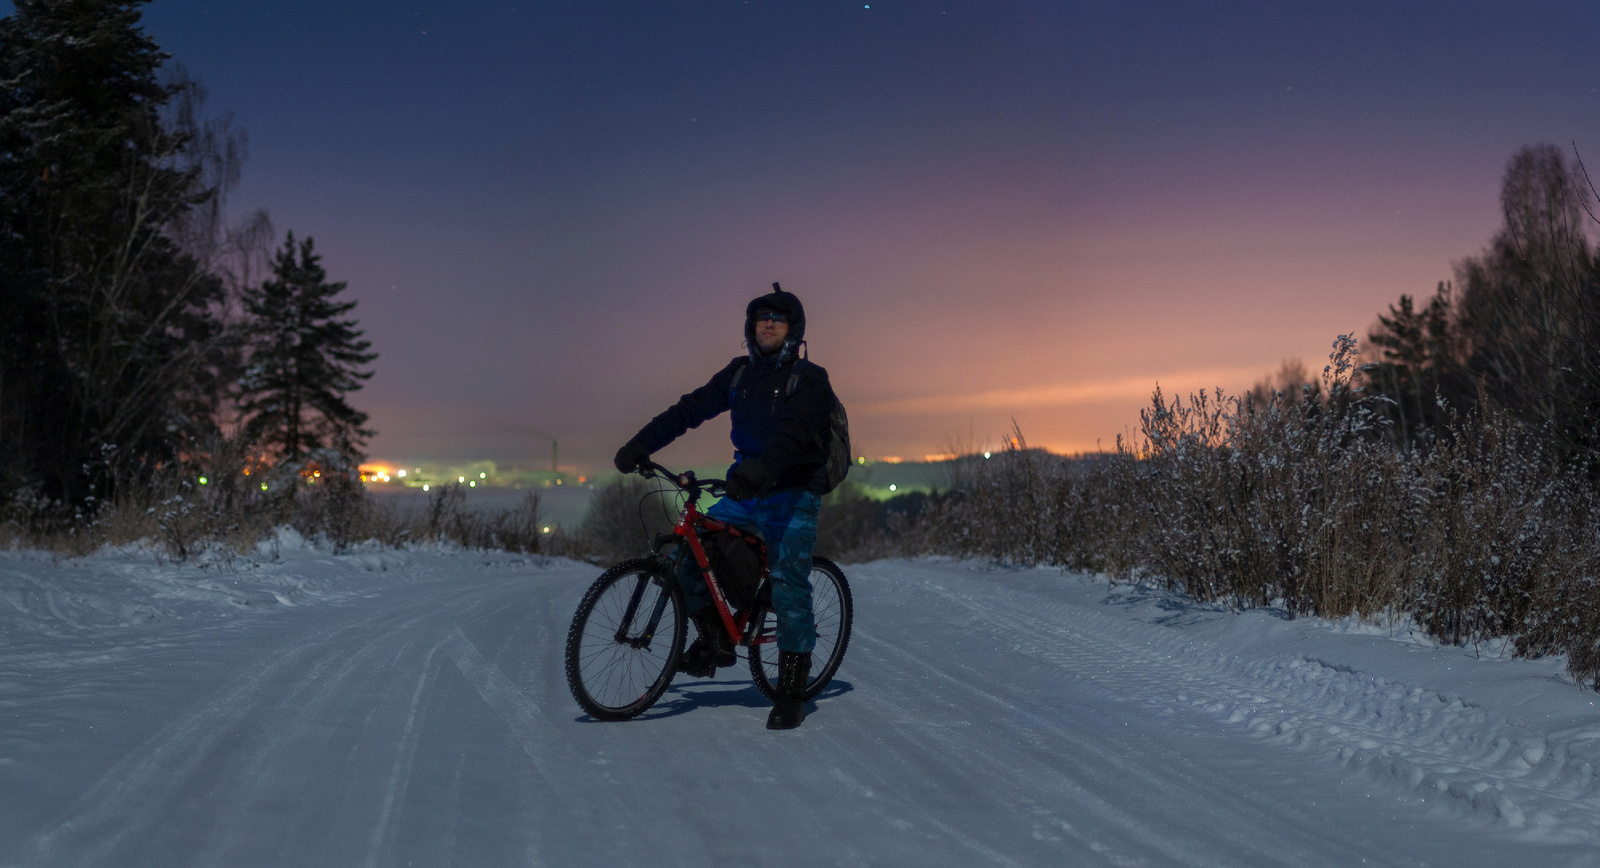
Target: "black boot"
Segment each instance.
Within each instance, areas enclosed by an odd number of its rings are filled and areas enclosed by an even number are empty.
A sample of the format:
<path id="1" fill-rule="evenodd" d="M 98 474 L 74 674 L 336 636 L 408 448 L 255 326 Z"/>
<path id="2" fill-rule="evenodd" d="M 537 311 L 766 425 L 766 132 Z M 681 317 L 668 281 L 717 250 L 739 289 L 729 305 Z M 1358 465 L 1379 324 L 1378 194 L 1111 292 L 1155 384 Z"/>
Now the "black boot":
<path id="1" fill-rule="evenodd" d="M 708 678 L 714 676 L 716 668 L 732 666 L 737 662 L 737 657 L 729 639 L 719 613 L 714 605 L 704 607 L 689 616 L 695 625 L 699 635 L 684 652 L 678 664 L 678 670 L 693 677 Z"/>
<path id="2" fill-rule="evenodd" d="M 772 730 L 792 729 L 798 727 L 805 718 L 803 705 L 808 680 L 811 658 L 811 654 L 780 651 L 778 680 L 775 686 L 777 697 L 765 727 Z"/>

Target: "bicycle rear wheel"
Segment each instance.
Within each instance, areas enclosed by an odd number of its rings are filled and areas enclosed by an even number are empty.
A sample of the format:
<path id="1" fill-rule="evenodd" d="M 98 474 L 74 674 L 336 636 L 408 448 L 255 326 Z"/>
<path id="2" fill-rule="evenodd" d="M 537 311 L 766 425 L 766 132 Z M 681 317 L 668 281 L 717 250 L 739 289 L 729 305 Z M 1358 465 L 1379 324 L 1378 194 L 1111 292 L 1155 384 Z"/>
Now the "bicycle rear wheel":
<path id="1" fill-rule="evenodd" d="M 580 706 L 593 717 L 603 720 L 623 720 L 640 714 L 658 700 L 673 679 L 687 627 L 680 588 L 653 558 L 635 558 L 619 563 L 602 574 L 587 591 L 577 609 L 567 636 L 565 667 L 569 688 Z"/>
<path id="2" fill-rule="evenodd" d="M 852 626 L 853 608 L 851 592 L 842 570 L 827 558 L 814 557 L 810 575 L 817 640 L 812 653 L 812 663 L 805 698 L 810 700 L 823 690 L 838 670 L 848 645 Z M 757 644 L 749 650 L 750 667 L 755 685 L 769 699 L 776 700 L 775 682 L 778 672 L 778 646 L 775 640 L 777 629 L 776 615 L 769 609 L 762 612 L 763 621 L 757 636 Z"/>

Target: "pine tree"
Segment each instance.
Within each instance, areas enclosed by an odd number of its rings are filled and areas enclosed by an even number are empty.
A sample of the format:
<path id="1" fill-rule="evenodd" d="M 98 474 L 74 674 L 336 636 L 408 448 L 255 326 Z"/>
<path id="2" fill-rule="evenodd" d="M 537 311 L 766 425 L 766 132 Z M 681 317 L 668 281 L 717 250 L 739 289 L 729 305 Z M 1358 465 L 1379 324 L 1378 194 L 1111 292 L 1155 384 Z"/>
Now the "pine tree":
<path id="1" fill-rule="evenodd" d="M 198 86 L 179 77 L 158 78 L 167 57 L 139 26 L 141 0 L 16 0 L 14 14 L 0 21 L 0 483 L 75 503 L 106 492 L 117 478 L 136 478 L 215 430 L 214 416 L 229 337 L 222 315 L 226 287 L 181 242 L 197 211 L 216 204 L 237 163 L 218 174 L 199 148 L 212 128 L 197 127 L 192 113 L 172 112 L 198 93 Z"/>
<path id="2" fill-rule="evenodd" d="M 1451 413 L 1465 410 L 1476 400 L 1471 380 L 1463 365 L 1464 352 L 1454 319 L 1455 305 L 1451 283 L 1441 282 L 1426 306 L 1419 310 L 1410 295 L 1402 295 L 1386 316 L 1380 315 L 1377 326 L 1369 333 L 1369 351 L 1377 352 L 1377 359 L 1365 366 L 1368 392 L 1386 397 L 1382 411 L 1392 423 L 1389 429 L 1394 440 L 1405 447 L 1436 435 L 1451 417 Z"/>
<path id="3" fill-rule="evenodd" d="M 374 432 L 363 427 L 368 415 L 349 406 L 344 395 L 359 388 L 373 373 L 362 368 L 377 358 L 353 318 L 343 319 L 357 304 L 334 299 L 347 287 L 345 282 L 329 283 L 311 237 L 297 243 L 292 232 L 274 258 L 272 278 L 244 293 L 244 307 L 248 318 L 250 358 L 240 385 L 240 408 L 246 438 L 276 452 L 279 461 L 302 464 L 317 450 L 330 449 L 347 459 L 359 458 L 362 445 Z"/>

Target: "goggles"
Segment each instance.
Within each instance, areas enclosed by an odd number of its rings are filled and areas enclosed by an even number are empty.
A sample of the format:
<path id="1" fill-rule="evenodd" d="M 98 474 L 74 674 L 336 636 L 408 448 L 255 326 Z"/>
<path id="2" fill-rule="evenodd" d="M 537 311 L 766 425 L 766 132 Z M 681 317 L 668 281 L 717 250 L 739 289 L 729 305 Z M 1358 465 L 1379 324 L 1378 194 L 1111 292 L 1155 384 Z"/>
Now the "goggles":
<path id="1" fill-rule="evenodd" d="M 764 310 L 757 313 L 755 319 L 756 323 L 769 322 L 788 324 L 789 318 L 787 314 L 780 312 L 768 310 Z"/>

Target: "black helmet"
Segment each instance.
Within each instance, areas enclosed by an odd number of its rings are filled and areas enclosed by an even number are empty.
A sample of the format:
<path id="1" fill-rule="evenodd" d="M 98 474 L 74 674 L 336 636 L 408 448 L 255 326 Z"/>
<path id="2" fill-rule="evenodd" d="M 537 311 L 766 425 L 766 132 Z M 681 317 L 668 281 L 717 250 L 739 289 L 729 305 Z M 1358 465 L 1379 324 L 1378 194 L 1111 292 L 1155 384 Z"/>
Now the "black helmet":
<path id="1" fill-rule="evenodd" d="M 797 296 L 781 289 L 779 283 L 773 282 L 773 292 L 757 297 L 748 303 L 746 312 L 745 337 L 753 358 L 758 352 L 754 332 L 757 313 L 763 310 L 769 310 L 784 314 L 788 317 L 789 330 L 780 357 L 786 360 L 794 355 L 795 349 L 804 339 L 805 327 L 804 309 Z"/>

